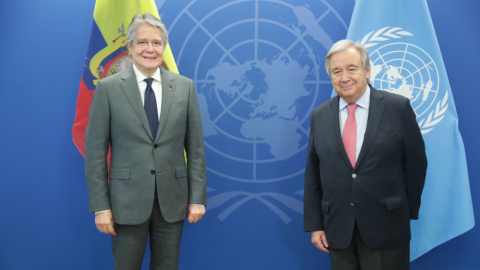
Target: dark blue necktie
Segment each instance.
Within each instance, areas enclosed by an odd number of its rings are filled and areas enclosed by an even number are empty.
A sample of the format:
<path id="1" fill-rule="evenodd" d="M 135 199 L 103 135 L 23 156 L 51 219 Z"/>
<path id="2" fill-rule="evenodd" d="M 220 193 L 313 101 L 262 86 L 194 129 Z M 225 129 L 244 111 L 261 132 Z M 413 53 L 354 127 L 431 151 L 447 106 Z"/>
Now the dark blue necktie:
<path id="1" fill-rule="evenodd" d="M 151 86 L 152 86 L 153 78 L 146 78 L 145 80 L 147 84 L 146 91 L 145 89 L 145 94 L 144 107 L 148 121 L 150 126 L 154 142 L 155 141 L 157 129 L 159 124 L 157 106 L 155 94 Z M 154 194 L 155 200 L 157 197 L 157 191 L 156 176 L 155 179 L 155 190 Z"/>
<path id="2" fill-rule="evenodd" d="M 158 127 L 159 123 L 158 119 L 158 115 L 157 104 L 155 94 L 151 86 L 152 86 L 153 78 L 147 78 L 145 80 L 147 84 L 146 91 L 145 89 L 145 94 L 144 107 L 146 114 L 151 130 L 152 135 L 154 140 L 155 140 Z"/>

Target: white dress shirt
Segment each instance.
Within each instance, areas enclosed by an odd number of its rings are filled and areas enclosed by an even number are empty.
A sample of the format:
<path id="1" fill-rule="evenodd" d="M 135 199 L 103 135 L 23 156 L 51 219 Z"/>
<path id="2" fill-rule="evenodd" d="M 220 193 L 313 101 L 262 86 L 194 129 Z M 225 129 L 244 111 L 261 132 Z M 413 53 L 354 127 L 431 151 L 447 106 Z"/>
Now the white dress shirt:
<path id="1" fill-rule="evenodd" d="M 158 119 L 160 119 L 161 110 L 162 102 L 162 81 L 160 68 L 158 68 L 151 78 L 155 79 L 152 83 L 152 89 L 155 95 L 156 101 L 157 101 L 157 105 Z M 144 105 L 145 99 L 145 93 L 147 85 L 146 81 L 143 81 L 147 78 L 133 63 L 133 67 L 135 74 L 139 89 L 142 102 Z"/>
<path id="2" fill-rule="evenodd" d="M 367 84 L 367 88 L 364 94 L 355 102 L 358 106 L 355 111 L 355 115 L 357 126 L 356 151 L 356 159 L 357 161 L 363 142 L 368 120 L 368 116 L 370 101 L 370 88 Z M 339 100 L 339 119 L 340 125 L 341 135 L 343 138 L 343 132 L 344 128 L 348 115 L 347 102 L 341 98 Z"/>

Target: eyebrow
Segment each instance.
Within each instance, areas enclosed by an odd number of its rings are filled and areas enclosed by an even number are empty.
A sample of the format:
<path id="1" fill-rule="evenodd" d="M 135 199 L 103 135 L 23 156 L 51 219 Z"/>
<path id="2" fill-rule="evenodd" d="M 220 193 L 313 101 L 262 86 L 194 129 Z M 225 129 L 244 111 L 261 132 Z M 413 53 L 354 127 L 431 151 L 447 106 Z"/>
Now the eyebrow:
<path id="1" fill-rule="evenodd" d="M 164 42 L 160 39 L 154 39 L 151 41 L 155 42 L 159 42 L 163 43 Z M 137 42 L 146 41 L 148 41 L 148 39 L 138 39 Z"/>
<path id="2" fill-rule="evenodd" d="M 355 64 L 351 64 L 347 66 L 347 68 L 354 67 L 359 67 L 359 65 Z M 334 67 L 330 70 L 334 71 L 332 70 L 341 70 L 341 68 L 337 67 Z"/>

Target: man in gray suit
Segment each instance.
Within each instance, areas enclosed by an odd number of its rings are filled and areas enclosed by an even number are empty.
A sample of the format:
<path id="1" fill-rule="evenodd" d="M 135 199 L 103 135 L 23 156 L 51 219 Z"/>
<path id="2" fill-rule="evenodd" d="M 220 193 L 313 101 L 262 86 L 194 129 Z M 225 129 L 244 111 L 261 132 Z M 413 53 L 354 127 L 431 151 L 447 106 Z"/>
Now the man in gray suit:
<path id="1" fill-rule="evenodd" d="M 135 15 L 127 31 L 127 44 L 134 63 L 132 67 L 98 82 L 89 115 L 89 122 L 85 138 L 85 162 L 87 183 L 90 202 L 90 211 L 95 213 L 95 222 L 98 229 L 103 233 L 111 234 L 115 265 L 115 269 L 140 269 L 149 233 L 151 245 L 151 269 L 177 269 L 183 222 L 187 216 L 190 223 L 197 223 L 205 215 L 206 195 L 206 168 L 200 112 L 195 88 L 192 80 L 165 70 L 161 67 L 168 38 L 168 34 L 164 24 L 157 18 L 148 13 L 141 15 Z M 110 146 L 111 150 L 111 166 L 108 172 L 107 157 Z M 184 156 L 184 149 L 187 155 L 187 165 Z"/>

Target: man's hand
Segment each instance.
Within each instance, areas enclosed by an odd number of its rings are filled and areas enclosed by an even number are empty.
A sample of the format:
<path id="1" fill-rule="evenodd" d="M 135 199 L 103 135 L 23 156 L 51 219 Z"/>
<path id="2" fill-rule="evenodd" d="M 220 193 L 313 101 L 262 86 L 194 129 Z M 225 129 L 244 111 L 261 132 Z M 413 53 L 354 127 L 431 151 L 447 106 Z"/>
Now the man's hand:
<path id="1" fill-rule="evenodd" d="M 325 252 L 330 253 L 328 249 L 328 242 L 324 231 L 312 231 L 311 234 L 311 240 L 314 245 L 319 249 Z"/>
<path id="2" fill-rule="evenodd" d="M 97 214 L 95 214 L 95 223 L 98 230 L 103 233 L 110 234 L 116 237 L 116 233 L 114 229 L 114 223 L 113 219 L 112 212 L 111 210 Z"/>
<path id="3" fill-rule="evenodd" d="M 202 218 L 205 214 L 206 210 L 205 211 L 205 206 L 199 205 L 189 205 L 188 210 L 188 222 L 191 223 L 195 223 L 201 220 Z"/>

